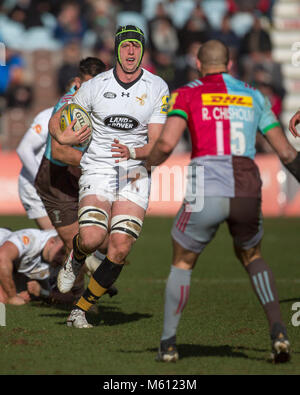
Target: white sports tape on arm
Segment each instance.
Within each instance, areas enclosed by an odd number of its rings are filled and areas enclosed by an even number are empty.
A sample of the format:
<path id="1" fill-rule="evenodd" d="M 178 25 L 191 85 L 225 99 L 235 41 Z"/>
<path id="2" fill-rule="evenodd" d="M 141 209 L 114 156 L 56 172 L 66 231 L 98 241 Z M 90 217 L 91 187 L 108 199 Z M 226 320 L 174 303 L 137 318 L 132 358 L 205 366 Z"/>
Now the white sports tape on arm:
<path id="1" fill-rule="evenodd" d="M 136 159 L 136 152 L 135 148 L 131 147 L 129 147 L 127 146 L 128 149 L 130 154 L 130 159 Z"/>

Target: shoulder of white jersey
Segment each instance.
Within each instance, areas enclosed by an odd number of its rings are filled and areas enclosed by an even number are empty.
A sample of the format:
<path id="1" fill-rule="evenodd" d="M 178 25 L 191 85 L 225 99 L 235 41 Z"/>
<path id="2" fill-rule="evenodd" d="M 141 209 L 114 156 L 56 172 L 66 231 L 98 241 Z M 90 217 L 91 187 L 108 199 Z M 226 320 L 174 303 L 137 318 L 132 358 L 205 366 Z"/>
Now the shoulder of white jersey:
<path id="1" fill-rule="evenodd" d="M 99 74 L 87 81 L 87 83 L 92 84 L 97 81 L 104 81 L 109 79 L 113 77 L 113 68 Z"/>
<path id="2" fill-rule="evenodd" d="M 142 79 L 151 81 L 152 82 L 158 82 L 165 83 L 165 81 L 159 76 L 143 68 L 142 67 L 143 73 Z"/>
<path id="3" fill-rule="evenodd" d="M 14 232 L 22 237 L 22 241 L 24 244 L 36 241 L 39 245 L 41 249 L 43 249 L 48 240 L 52 237 L 54 237 L 58 235 L 56 230 L 54 229 L 46 230 L 42 230 L 34 228 L 27 228 L 29 229 L 24 229 Z"/>
<path id="4" fill-rule="evenodd" d="M 95 86 L 96 83 L 97 85 L 99 81 L 100 83 L 113 77 L 113 69 L 110 69 L 110 70 L 103 72 L 90 79 L 89 80 L 82 83 L 80 88 L 79 91 L 81 90 L 83 91 L 86 89 L 84 88 L 90 89 L 90 88 Z M 76 95 L 75 96 L 76 98 Z"/>
<path id="5" fill-rule="evenodd" d="M 152 84 L 155 84 L 159 89 L 159 87 L 163 89 L 169 90 L 167 83 L 159 76 L 154 74 L 149 71 L 145 69 L 141 69 L 143 70 L 143 74 L 142 78 L 143 80 Z"/>
<path id="6" fill-rule="evenodd" d="M 41 230 L 40 233 L 41 231 L 47 240 L 52 237 L 54 237 L 58 235 L 57 231 L 54 229 L 51 229 L 47 230 Z"/>
<path id="7" fill-rule="evenodd" d="M 50 108 L 45 109 L 39 112 L 34 119 L 34 122 L 37 123 L 47 118 L 50 118 L 52 114 L 54 107 L 50 107 Z"/>
<path id="8" fill-rule="evenodd" d="M 13 233 L 10 229 L 4 228 L 0 228 L 0 247 L 9 237 Z"/>

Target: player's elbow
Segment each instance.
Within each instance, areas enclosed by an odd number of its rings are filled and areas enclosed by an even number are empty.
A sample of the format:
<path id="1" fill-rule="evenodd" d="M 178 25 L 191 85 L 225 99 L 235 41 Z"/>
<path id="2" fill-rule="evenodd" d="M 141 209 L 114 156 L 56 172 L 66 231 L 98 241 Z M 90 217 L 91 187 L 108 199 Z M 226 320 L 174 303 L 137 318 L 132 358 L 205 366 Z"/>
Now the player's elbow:
<path id="1" fill-rule="evenodd" d="M 172 152 L 174 148 L 174 146 L 169 142 L 165 140 L 159 139 L 157 143 L 157 146 L 160 151 L 166 155 L 170 155 Z"/>
<path id="2" fill-rule="evenodd" d="M 297 151 L 292 146 L 288 145 L 282 149 L 278 154 L 281 161 L 284 165 L 291 163 L 295 158 L 297 154 Z"/>

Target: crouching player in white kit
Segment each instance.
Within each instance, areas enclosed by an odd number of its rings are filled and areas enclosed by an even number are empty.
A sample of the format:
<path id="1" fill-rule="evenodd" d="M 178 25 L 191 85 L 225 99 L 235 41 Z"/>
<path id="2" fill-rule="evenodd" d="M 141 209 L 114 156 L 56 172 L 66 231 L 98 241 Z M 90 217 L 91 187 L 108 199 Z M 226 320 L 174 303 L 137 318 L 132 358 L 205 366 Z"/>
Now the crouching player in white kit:
<path id="1" fill-rule="evenodd" d="M 6 303 L 16 305 L 24 305 L 28 300 L 18 293 L 15 281 L 22 276 L 28 279 L 33 287 L 33 282 L 40 282 L 41 284 L 50 277 L 50 264 L 59 263 L 63 258 L 65 251 L 62 240 L 58 236 L 55 230 L 24 229 L 13 232 L 4 228 L 0 228 L 0 301 Z"/>
<path id="2" fill-rule="evenodd" d="M 23 165 L 19 176 L 18 183 L 19 196 L 25 210 L 29 219 L 34 219 L 37 225 L 41 229 L 49 229 L 54 228 L 51 222 L 44 205 L 35 188 L 34 181 L 37 173 L 45 150 L 48 133 L 48 123 L 53 111 L 53 107 L 44 110 L 37 114 L 28 130 L 27 130 L 17 148 L 17 153 Z"/>
<path id="3" fill-rule="evenodd" d="M 80 189 L 79 196 L 79 234 L 74 237 L 72 251 L 58 277 L 58 286 L 61 292 L 68 292 L 75 280 L 76 276 L 86 257 L 100 246 L 109 232 L 107 256 L 92 276 L 87 289 L 70 314 L 67 325 L 82 328 L 92 327 L 86 320 L 85 314 L 117 279 L 123 267 L 124 261 L 140 233 L 150 193 L 150 177 L 141 165 L 147 157 L 160 134 L 166 119 L 167 105 L 169 91 L 166 83 L 160 78 L 140 67 L 144 51 L 144 34 L 139 28 L 129 25 L 118 28 L 115 39 L 115 47 L 117 62 L 114 68 L 82 84 L 72 101 L 81 106 L 90 114 L 93 128 L 92 139 L 81 160 L 82 175 L 79 182 Z M 70 136 L 67 130 L 61 133 L 58 113 L 49 122 L 50 133 L 62 144 L 70 143 Z M 133 173 L 133 178 L 127 177 L 128 172 Z"/>

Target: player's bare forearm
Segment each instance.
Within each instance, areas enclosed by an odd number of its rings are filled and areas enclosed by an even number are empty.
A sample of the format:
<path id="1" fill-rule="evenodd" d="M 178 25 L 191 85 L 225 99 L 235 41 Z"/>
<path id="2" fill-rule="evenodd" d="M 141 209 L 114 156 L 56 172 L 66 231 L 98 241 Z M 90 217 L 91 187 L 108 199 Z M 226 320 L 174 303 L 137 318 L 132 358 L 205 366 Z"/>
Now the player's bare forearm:
<path id="1" fill-rule="evenodd" d="M 48 128 L 51 135 L 56 141 L 60 142 L 60 137 L 62 133 L 60 126 L 60 117 L 62 110 L 63 109 L 61 109 L 52 115 L 49 121 Z"/>
<path id="2" fill-rule="evenodd" d="M 141 147 L 137 147 L 135 148 L 136 158 L 138 160 L 144 160 L 148 158 L 151 151 L 154 145 L 154 142 L 151 142 Z"/>
<path id="3" fill-rule="evenodd" d="M 151 167 L 159 165 L 165 161 L 171 154 L 178 143 L 186 127 L 186 121 L 182 118 L 177 116 L 168 118 L 160 137 L 158 139 L 149 155 L 146 166 L 149 171 Z"/>
<path id="4" fill-rule="evenodd" d="M 15 284 L 13 280 L 13 262 L 9 259 L 3 256 L 0 256 L 0 283 L 6 294 L 7 294 L 8 298 L 12 298 L 16 296 L 16 289 Z"/>
<path id="5" fill-rule="evenodd" d="M 70 146 L 66 145 L 62 145 L 58 142 L 56 140 L 52 139 L 51 144 L 51 150 L 53 159 L 60 161 L 68 165 L 74 166 L 78 167 L 80 165 L 80 161 L 82 157 L 82 152 Z"/>
<path id="6" fill-rule="evenodd" d="M 146 163 L 146 166 L 149 171 L 152 166 L 157 166 L 164 162 L 171 154 L 173 150 L 173 147 L 165 141 L 163 139 L 159 139 L 154 146 L 150 154 Z"/>
<path id="7" fill-rule="evenodd" d="M 148 159 L 149 156 L 155 144 L 158 140 L 161 135 L 164 125 L 165 124 L 149 124 L 148 127 L 148 143 L 141 147 L 139 147 L 135 148 L 136 158 L 136 159 L 143 160 Z"/>
<path id="8" fill-rule="evenodd" d="M 277 126 L 268 131 L 265 135 L 266 138 L 269 143 L 278 155 L 283 164 L 287 164 L 291 162 L 295 159 L 297 155 L 297 151 L 295 149 L 290 143 L 281 127 Z"/>

